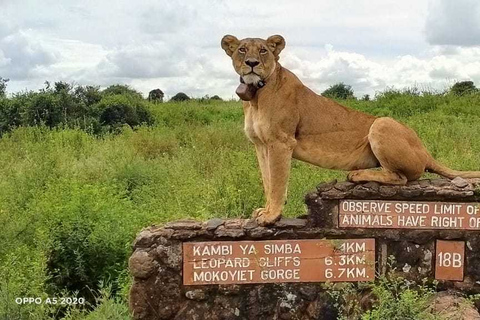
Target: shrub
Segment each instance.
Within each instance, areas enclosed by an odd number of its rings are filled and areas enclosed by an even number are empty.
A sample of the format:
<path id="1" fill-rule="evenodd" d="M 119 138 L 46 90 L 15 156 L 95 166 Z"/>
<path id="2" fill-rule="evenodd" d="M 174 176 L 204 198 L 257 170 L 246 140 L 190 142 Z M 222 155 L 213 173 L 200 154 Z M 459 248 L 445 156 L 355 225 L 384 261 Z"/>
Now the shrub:
<path id="1" fill-rule="evenodd" d="M 18 126 L 22 123 L 19 104 L 13 99 L 0 98 L 0 136 L 7 132 L 8 132 Z"/>
<path id="2" fill-rule="evenodd" d="M 351 86 L 347 85 L 342 82 L 340 82 L 329 87 L 329 88 L 322 92 L 322 95 L 333 99 L 350 99 L 354 98 L 354 92 Z"/>
<path id="3" fill-rule="evenodd" d="M 172 100 L 170 101 L 183 101 L 190 100 L 190 96 L 189 98 L 185 93 L 181 92 L 178 93 L 170 99 Z"/>
<path id="4" fill-rule="evenodd" d="M 141 93 L 127 85 L 117 84 L 107 87 L 104 91 L 103 89 L 102 93 L 104 96 L 113 95 L 126 95 L 131 96 L 137 99 L 143 99 L 143 97 Z"/>
<path id="5" fill-rule="evenodd" d="M 147 109 L 143 100 L 136 99 L 132 96 L 124 95 L 110 95 L 104 97 L 96 106 L 99 113 L 99 118 L 101 125 L 107 126 L 111 129 L 117 129 L 126 124 L 133 128 L 142 124 L 153 124 L 153 118 L 149 110 Z"/>
<path id="6" fill-rule="evenodd" d="M 417 320 L 438 319 L 438 316 L 433 313 L 430 307 L 430 302 L 435 292 L 435 287 L 427 285 L 425 281 L 423 284 L 416 284 L 400 277 L 390 275 L 389 277 L 381 277 L 372 287 L 372 292 L 376 300 L 372 309 L 364 313 L 361 320 L 381 320 L 386 319 L 399 320 L 408 319 Z"/>
<path id="7" fill-rule="evenodd" d="M 52 128 L 60 124 L 66 116 L 62 109 L 58 96 L 51 92 L 46 92 L 42 93 L 35 93 L 27 94 L 22 117 L 23 119 L 22 124 L 31 126 L 40 125 L 44 125 L 50 128 Z"/>
<path id="8" fill-rule="evenodd" d="M 150 91 L 148 96 L 148 100 L 152 102 L 161 103 L 163 102 L 164 92 L 159 89 L 155 89 Z"/>
<path id="9" fill-rule="evenodd" d="M 452 87 L 451 86 L 450 93 L 451 93 L 458 96 L 477 92 L 478 90 L 475 86 L 473 82 L 474 81 L 463 81 L 455 83 Z"/>
<path id="10" fill-rule="evenodd" d="M 65 290 L 69 292 L 76 292 L 90 301 L 94 301 L 94 295 L 101 287 L 101 283 L 110 283 L 114 294 L 121 288 L 128 255 L 130 252 L 129 243 L 135 232 L 136 218 L 134 214 L 135 210 L 130 206 L 128 200 L 106 188 L 100 185 L 91 185 L 64 179 L 60 179 L 46 186 L 46 191 L 35 205 L 35 210 L 42 215 L 42 224 L 48 229 L 44 232 L 49 235 L 49 239 L 46 250 L 47 259 L 46 268 L 49 276 L 48 289 L 52 294 L 57 294 Z"/>
<path id="11" fill-rule="evenodd" d="M 1 77 L 0 78 L 0 98 L 6 96 L 6 90 L 7 84 L 6 84 L 9 80 L 10 79 L 5 79 Z"/>
<path id="12" fill-rule="evenodd" d="M 88 107 L 93 105 L 97 103 L 101 100 L 102 96 L 102 95 L 98 86 L 77 86 L 74 90 L 74 96 Z"/>

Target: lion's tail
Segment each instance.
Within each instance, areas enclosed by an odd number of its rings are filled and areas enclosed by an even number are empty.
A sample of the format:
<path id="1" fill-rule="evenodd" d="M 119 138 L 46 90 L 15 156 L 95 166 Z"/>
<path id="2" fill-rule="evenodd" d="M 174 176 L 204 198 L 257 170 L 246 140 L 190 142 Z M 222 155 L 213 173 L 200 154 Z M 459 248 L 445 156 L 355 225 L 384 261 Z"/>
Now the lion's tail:
<path id="1" fill-rule="evenodd" d="M 435 173 L 448 178 L 453 179 L 457 177 L 466 178 L 480 178 L 480 171 L 461 171 L 453 170 L 441 164 L 432 158 L 429 164 L 426 169 L 427 171 Z"/>

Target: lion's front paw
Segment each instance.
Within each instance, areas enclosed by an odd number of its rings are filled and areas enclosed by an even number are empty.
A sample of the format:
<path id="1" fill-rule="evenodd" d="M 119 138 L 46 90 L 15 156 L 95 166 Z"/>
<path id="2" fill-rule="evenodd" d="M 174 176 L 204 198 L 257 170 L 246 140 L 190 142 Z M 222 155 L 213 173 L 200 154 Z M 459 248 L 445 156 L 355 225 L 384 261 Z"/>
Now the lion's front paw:
<path id="1" fill-rule="evenodd" d="M 252 214 L 252 218 L 255 219 L 264 211 L 267 209 L 264 208 L 258 208 L 254 210 Z"/>
<path id="2" fill-rule="evenodd" d="M 347 176 L 347 180 L 352 182 L 356 182 L 361 181 L 361 170 L 354 170 L 356 171 L 351 171 Z"/>
<path id="3" fill-rule="evenodd" d="M 267 209 L 263 208 L 258 208 L 260 209 L 256 209 L 253 213 L 253 217 L 257 220 L 256 221 L 259 226 L 266 226 L 274 224 L 277 221 L 281 218 L 281 214 L 280 213 L 276 214 L 270 213 Z"/>

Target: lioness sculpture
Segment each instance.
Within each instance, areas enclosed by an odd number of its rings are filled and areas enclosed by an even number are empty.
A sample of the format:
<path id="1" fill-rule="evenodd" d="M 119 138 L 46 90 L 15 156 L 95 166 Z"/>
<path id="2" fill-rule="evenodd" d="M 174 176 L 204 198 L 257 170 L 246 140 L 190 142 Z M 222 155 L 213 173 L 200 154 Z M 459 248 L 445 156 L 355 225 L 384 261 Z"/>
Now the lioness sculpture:
<path id="1" fill-rule="evenodd" d="M 261 172 L 266 201 L 265 207 L 253 211 L 259 225 L 271 225 L 280 218 L 285 200 L 291 161 L 292 157 L 324 168 L 349 170 L 348 179 L 355 182 L 374 181 L 385 184 L 404 185 L 409 181 L 418 179 L 426 171 L 433 172 L 452 179 L 457 176 L 467 178 L 480 178 L 480 171 L 470 172 L 455 171 L 436 162 L 423 145 L 416 133 L 411 129 L 389 117 L 376 117 L 343 106 L 332 100 L 316 94 L 308 88 L 291 72 L 279 64 L 279 55 L 285 46 L 285 39 L 279 35 L 272 36 L 267 39 L 251 38 L 240 40 L 229 34 L 221 39 L 221 46 L 232 59 L 235 71 L 240 75 L 241 86 L 236 91 L 242 99 L 245 118 L 244 128 L 247 136 L 254 143 Z"/>

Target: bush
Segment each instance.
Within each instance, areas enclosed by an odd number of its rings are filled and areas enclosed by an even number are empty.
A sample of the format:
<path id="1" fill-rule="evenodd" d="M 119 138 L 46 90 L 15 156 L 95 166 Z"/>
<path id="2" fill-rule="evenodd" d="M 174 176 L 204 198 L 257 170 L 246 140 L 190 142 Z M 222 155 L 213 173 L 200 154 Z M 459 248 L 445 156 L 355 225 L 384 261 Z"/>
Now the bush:
<path id="1" fill-rule="evenodd" d="M 105 97 L 95 106 L 99 113 L 99 118 L 101 125 L 106 126 L 114 130 L 126 124 L 133 128 L 142 124 L 153 125 L 153 117 L 143 101 L 136 99 L 132 96 L 124 95 L 110 95 Z"/>
<path id="2" fill-rule="evenodd" d="M 46 191 L 40 199 L 36 201 L 35 209 L 41 216 L 43 226 L 47 228 L 44 232 L 49 235 L 49 240 L 46 246 L 46 254 L 47 258 L 46 267 L 49 277 L 47 289 L 52 294 L 58 294 L 64 290 L 75 292 L 92 302 L 95 300 L 95 293 L 99 291 L 102 283 L 111 283 L 113 294 L 121 289 L 125 276 L 127 258 L 130 252 L 129 243 L 136 231 L 134 227 L 137 219 L 134 215 L 135 211 L 129 204 L 128 200 L 106 188 L 99 185 L 91 185 L 70 180 L 58 180 L 53 184 L 46 185 Z"/>
<path id="3" fill-rule="evenodd" d="M 190 100 L 190 96 L 189 98 L 185 93 L 181 92 L 178 93 L 170 99 L 172 100 L 170 101 L 185 101 Z"/>
<path id="4" fill-rule="evenodd" d="M 322 95 L 333 99 L 350 99 L 354 98 L 354 92 L 351 86 L 347 85 L 342 82 L 336 84 L 329 87 L 329 88 L 322 92 Z"/>
<path id="5" fill-rule="evenodd" d="M 406 319 L 417 320 L 439 319 L 430 306 L 430 302 L 436 291 L 436 283 L 429 284 L 425 281 L 419 284 L 400 277 L 392 270 L 386 275 L 380 276 L 375 282 L 367 283 L 348 283 L 338 284 L 326 283 L 324 286 L 331 298 L 333 306 L 338 310 L 338 319 L 343 320 L 351 319 L 372 320 L 404 320 Z"/>
<path id="6" fill-rule="evenodd" d="M 101 100 L 102 96 L 102 95 L 98 86 L 77 86 L 74 90 L 74 96 L 86 106 L 89 107 L 97 103 Z"/>
<path id="7" fill-rule="evenodd" d="M 127 85 L 116 84 L 108 87 L 104 90 L 103 89 L 102 93 L 104 96 L 115 95 L 127 95 L 137 99 L 143 99 L 143 97 L 141 93 Z"/>
<path id="8" fill-rule="evenodd" d="M 149 101 L 157 103 L 161 103 L 163 102 L 164 92 L 159 89 L 154 89 L 149 92 L 148 99 Z"/>
<path id="9" fill-rule="evenodd" d="M 0 97 L 0 136 L 19 126 L 45 126 L 49 128 L 59 127 L 64 128 L 79 128 L 89 133 L 98 134 L 118 129 L 121 125 L 128 125 L 132 128 L 142 124 L 153 124 L 153 119 L 140 93 L 124 85 L 113 85 L 101 92 L 98 86 L 77 86 L 64 82 L 55 82 L 53 86 L 46 80 L 45 87 L 37 92 L 29 91 L 14 94 L 12 98 Z"/>
<path id="10" fill-rule="evenodd" d="M 0 78 L 0 98 L 6 96 L 6 90 L 7 84 L 6 84 L 9 80 L 10 79 L 5 79 L 1 77 Z"/>
<path id="11" fill-rule="evenodd" d="M 22 121 L 20 111 L 20 106 L 16 100 L 4 98 L 0 98 L 0 137 L 5 133 L 10 131 L 16 127 L 22 124 Z"/>
<path id="12" fill-rule="evenodd" d="M 453 85 L 450 90 L 450 94 L 451 93 L 458 96 L 474 93 L 478 91 L 473 82 L 474 81 L 461 81 L 463 82 L 458 82 Z"/>
<path id="13" fill-rule="evenodd" d="M 22 124 L 31 126 L 42 125 L 52 128 L 59 125 L 66 117 L 66 112 L 62 112 L 63 107 L 60 103 L 60 100 L 58 96 L 51 92 L 47 92 L 43 93 L 37 93 L 27 94 L 27 102 L 24 108 Z"/>

